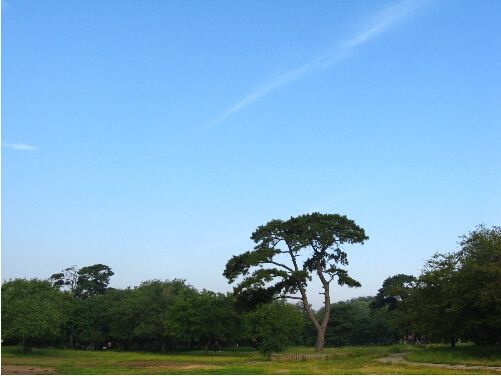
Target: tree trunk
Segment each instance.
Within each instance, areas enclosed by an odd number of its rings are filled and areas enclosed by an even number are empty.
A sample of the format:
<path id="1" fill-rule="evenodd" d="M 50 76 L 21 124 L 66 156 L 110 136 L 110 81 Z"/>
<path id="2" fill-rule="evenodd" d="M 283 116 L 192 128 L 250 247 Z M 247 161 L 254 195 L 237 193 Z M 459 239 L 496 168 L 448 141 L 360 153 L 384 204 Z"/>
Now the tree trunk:
<path id="1" fill-rule="evenodd" d="M 325 328 L 321 328 L 318 332 L 317 330 L 317 339 L 315 352 L 322 352 L 324 349 L 325 340 L 325 336 L 326 326 Z"/>
<path id="2" fill-rule="evenodd" d="M 302 296 L 302 300 L 303 306 L 306 312 L 309 319 L 313 324 L 314 325 L 316 330 L 317 330 L 317 339 L 316 352 L 321 351 L 323 350 L 324 340 L 324 336 L 325 332 L 322 331 L 322 327 L 318 321 L 315 317 L 309 305 L 309 303 L 305 292 L 304 287 L 300 286 L 299 288 Z"/>
<path id="3" fill-rule="evenodd" d="M 316 352 L 321 352 L 324 350 L 325 336 L 330 314 L 330 296 L 329 285 L 330 281 L 327 281 L 323 273 L 323 269 L 319 261 L 317 262 L 316 269 L 317 269 L 317 273 L 322 283 L 324 290 L 324 316 L 321 323 L 317 320 L 310 307 L 306 293 L 305 286 L 300 283 L 297 285 L 300 292 L 303 305 L 308 317 L 315 327 L 317 331 L 317 335 Z M 296 259 L 291 249 L 289 252 L 296 272 L 299 271 Z"/>
<path id="4" fill-rule="evenodd" d="M 317 262 L 317 272 L 322 283 L 324 290 L 324 316 L 321 323 L 316 319 L 309 305 L 304 286 L 298 285 L 301 294 L 303 305 L 311 322 L 313 323 L 317 331 L 317 335 L 316 352 L 321 352 L 324 350 L 325 340 L 325 335 L 330 315 L 330 296 L 329 281 L 326 280 L 323 274 L 323 270 L 320 264 Z M 294 259 L 293 259 L 295 266 L 296 270 L 298 270 Z"/>
<path id="5" fill-rule="evenodd" d="M 321 323 L 320 328 L 317 328 L 317 339 L 316 352 L 322 352 L 324 348 L 325 339 L 325 335 L 329 320 L 330 316 L 330 311 L 331 307 L 330 300 L 330 288 L 329 281 L 327 281 L 323 273 L 323 269 L 319 262 L 317 262 L 317 273 L 322 283 L 324 291 L 324 316 Z"/>
<path id="6" fill-rule="evenodd" d="M 22 342 L 23 352 L 27 354 L 30 353 L 32 353 L 32 346 L 29 340 L 24 338 L 23 338 Z"/>

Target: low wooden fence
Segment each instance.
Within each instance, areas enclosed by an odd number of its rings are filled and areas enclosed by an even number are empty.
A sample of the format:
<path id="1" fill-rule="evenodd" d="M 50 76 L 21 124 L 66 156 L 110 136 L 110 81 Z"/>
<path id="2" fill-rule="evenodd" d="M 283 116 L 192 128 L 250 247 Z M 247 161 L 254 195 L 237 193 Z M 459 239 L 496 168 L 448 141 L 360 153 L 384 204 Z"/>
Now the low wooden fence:
<path id="1" fill-rule="evenodd" d="M 329 358 L 329 354 L 319 353 L 301 353 L 297 354 L 293 353 L 290 353 L 286 354 L 272 354 L 271 356 L 271 360 L 274 361 L 297 361 L 318 360 L 325 360 Z"/>

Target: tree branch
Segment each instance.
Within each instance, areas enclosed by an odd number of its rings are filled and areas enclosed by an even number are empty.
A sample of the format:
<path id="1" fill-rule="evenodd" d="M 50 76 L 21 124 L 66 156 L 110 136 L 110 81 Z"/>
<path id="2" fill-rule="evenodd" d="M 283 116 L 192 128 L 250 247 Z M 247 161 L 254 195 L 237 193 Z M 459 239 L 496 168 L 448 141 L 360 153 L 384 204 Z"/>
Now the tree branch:
<path id="1" fill-rule="evenodd" d="M 320 332 L 321 328 L 320 324 L 314 315 L 311 309 L 309 304 L 304 286 L 300 282 L 296 282 L 301 295 L 301 299 L 304 307 L 310 320 L 314 325 L 317 330 Z M 299 270 L 296 259 L 292 250 L 291 246 L 286 242 L 289 252 L 291 258 L 294 266 L 295 271 L 298 272 Z"/>
<path id="2" fill-rule="evenodd" d="M 298 297 L 285 295 L 280 295 L 282 296 L 278 296 L 273 300 L 285 298 L 288 299 L 302 300 L 302 297 Z"/>
<path id="3" fill-rule="evenodd" d="M 283 264 L 279 263 L 269 260 L 265 261 L 259 263 L 261 264 L 267 263 L 282 267 L 287 270 L 291 272 L 295 271 L 291 268 Z"/>

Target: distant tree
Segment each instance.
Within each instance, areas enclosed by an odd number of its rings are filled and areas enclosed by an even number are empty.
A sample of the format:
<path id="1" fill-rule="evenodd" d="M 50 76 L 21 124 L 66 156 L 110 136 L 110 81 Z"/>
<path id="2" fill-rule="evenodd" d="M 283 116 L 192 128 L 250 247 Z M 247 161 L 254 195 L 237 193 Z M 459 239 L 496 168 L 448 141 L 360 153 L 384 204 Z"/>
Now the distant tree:
<path id="1" fill-rule="evenodd" d="M 475 230 L 461 237 L 458 255 L 460 265 L 456 280 L 457 284 L 456 291 L 460 303 L 461 317 L 461 324 L 463 328 L 463 335 L 479 344 L 501 344 L 501 227 L 497 226 L 489 228 L 485 226 L 478 226 Z"/>
<path id="2" fill-rule="evenodd" d="M 240 336 L 240 320 L 235 310 L 234 297 L 229 295 L 220 294 L 205 290 L 201 292 L 192 291 L 192 293 L 179 295 L 170 303 L 165 314 L 164 322 L 167 334 L 171 337 L 177 339 L 179 343 L 185 346 L 198 347 L 203 348 L 207 351 L 216 348 L 225 344 L 235 343 Z"/>
<path id="3" fill-rule="evenodd" d="M 253 311 L 244 314 L 244 336 L 257 348 L 263 353 L 268 354 L 281 351 L 295 342 L 295 339 L 300 338 L 303 330 L 304 322 L 304 318 L 300 310 L 296 306 L 279 301 L 268 304 L 262 304 Z"/>
<path id="4" fill-rule="evenodd" d="M 462 298 L 458 293 L 458 270 L 460 266 L 457 254 L 453 253 L 437 253 L 427 262 L 410 297 L 403 306 L 407 314 L 414 318 L 417 323 L 416 329 L 430 340 L 434 340 L 445 338 L 454 346 L 457 340 L 463 332 L 461 313 Z"/>
<path id="5" fill-rule="evenodd" d="M 370 310 L 374 297 L 360 297 L 344 301 L 335 303 L 331 305 L 331 317 L 326 335 L 326 343 L 336 346 L 357 345 L 384 344 L 388 343 L 392 335 L 387 318 L 377 310 Z M 323 313 L 319 311 L 319 316 Z"/>
<path id="6" fill-rule="evenodd" d="M 104 294 L 109 284 L 110 277 L 114 275 L 114 274 L 109 266 L 100 264 L 93 265 L 81 268 L 78 272 L 78 277 L 76 287 L 74 288 L 74 292 L 77 297 L 87 298 L 91 296 Z"/>
<path id="7" fill-rule="evenodd" d="M 114 348 L 122 350 L 128 350 L 133 349 L 136 344 L 132 328 L 136 325 L 138 321 L 144 319 L 144 315 L 140 315 L 136 309 L 138 305 L 135 301 L 134 296 L 135 289 L 129 288 L 123 289 L 117 289 L 109 288 L 103 296 L 109 301 L 109 308 L 106 314 L 108 322 L 108 327 L 109 331 L 107 340 L 112 342 Z M 143 311 L 146 311 L 146 307 L 143 307 Z"/>
<path id="8" fill-rule="evenodd" d="M 413 276 L 404 274 L 399 274 L 388 278 L 383 282 L 383 286 L 380 288 L 371 305 L 373 312 L 386 320 L 391 331 L 391 335 L 387 342 L 395 342 L 399 339 L 413 334 L 416 339 L 418 329 L 415 324 L 416 320 L 416 311 L 413 306 L 409 303 L 409 298 L 413 292 L 417 285 L 417 278 Z"/>
<path id="9" fill-rule="evenodd" d="M 364 230 L 347 217 L 336 214 L 327 214 L 313 213 L 291 218 L 285 221 L 273 220 L 257 228 L 250 238 L 256 243 L 254 249 L 233 257 L 228 261 L 223 275 L 232 283 L 242 275 L 243 279 L 234 290 L 237 295 L 244 295 L 246 303 L 270 301 L 274 299 L 286 298 L 301 300 L 306 311 L 317 332 L 316 351 L 322 351 L 324 347 L 325 334 L 329 320 L 331 302 L 330 283 L 337 278 L 337 284 L 353 287 L 359 287 L 360 283 L 350 277 L 346 269 L 339 267 L 348 265 L 347 253 L 341 248 L 344 244 L 362 243 L 368 239 Z M 306 291 L 307 284 L 312 278 L 313 273 L 316 273 L 323 287 L 324 303 L 324 316 L 318 320 L 310 306 Z"/>
<path id="10" fill-rule="evenodd" d="M 240 318 L 235 310 L 235 301 L 234 296 L 204 290 L 196 296 L 195 302 L 199 312 L 200 322 L 199 334 L 201 343 L 207 351 L 211 348 L 215 349 L 219 346 L 233 344 L 239 339 L 241 327 Z"/>
<path id="11" fill-rule="evenodd" d="M 130 329 L 132 331 L 133 337 L 136 342 L 145 342 L 157 349 L 165 350 L 167 344 L 177 345 L 179 339 L 174 337 L 167 330 L 165 319 L 169 316 L 169 312 L 176 303 L 178 298 L 183 299 L 187 299 L 197 293 L 195 289 L 183 280 L 162 281 L 154 280 L 144 282 L 132 292 L 132 300 L 130 309 L 136 318 L 136 320 Z M 192 312 L 186 311 L 185 315 L 190 316 Z"/>
<path id="12" fill-rule="evenodd" d="M 73 343 L 77 343 L 79 347 L 94 349 L 99 348 L 106 343 L 109 336 L 109 317 L 108 313 L 110 306 L 110 302 L 105 295 L 97 295 L 82 299 L 74 299 L 69 323 L 70 337 L 70 346 L 73 346 Z"/>
<path id="13" fill-rule="evenodd" d="M 175 347 L 179 345 L 179 339 L 166 333 L 165 318 L 178 296 L 186 297 L 196 293 L 196 290 L 181 280 L 163 281 L 153 280 L 141 283 L 138 287 L 121 290 L 108 288 L 104 294 L 90 296 L 84 299 L 76 299 L 70 320 L 75 342 L 80 346 L 93 348 L 104 345 L 109 341 L 113 342 L 113 347 L 124 350 L 138 350 L 165 351 L 168 345 Z M 191 316 L 191 312 L 185 312 L 185 315 Z"/>
<path id="14" fill-rule="evenodd" d="M 83 267 L 78 270 L 76 266 L 72 266 L 50 276 L 49 279 L 53 286 L 65 290 L 71 291 L 76 297 L 83 298 L 87 298 L 91 296 L 103 294 L 108 287 L 110 278 L 114 274 L 109 266 L 101 264 L 97 264 L 89 266 Z"/>
<path id="15" fill-rule="evenodd" d="M 460 248 L 455 252 L 435 254 L 426 264 L 424 269 L 411 293 L 402 308 L 408 316 L 412 318 L 418 328 L 432 340 L 447 339 L 453 347 L 459 338 L 472 340 L 476 343 L 496 344 L 501 342 L 501 227 L 488 228 L 484 226 L 480 226 L 469 234 L 461 237 Z"/>
<path id="16" fill-rule="evenodd" d="M 53 287 L 49 282 L 35 279 L 31 280 L 19 279 L 15 279 L 4 283 L 2 286 L 2 303 L 1 307 L 2 315 L 2 335 L 3 339 L 13 341 L 18 341 L 22 343 L 23 351 L 27 353 L 30 352 L 35 341 L 48 341 L 57 337 L 60 333 L 60 329 L 67 319 L 67 296 Z"/>
<path id="17" fill-rule="evenodd" d="M 400 303 L 408 297 L 411 289 L 416 282 L 416 278 L 412 275 L 398 274 L 386 279 L 383 283 L 382 288 L 379 289 L 377 294 L 372 303 L 372 306 L 376 308 L 381 308 L 386 307 L 388 310 L 393 311 L 397 309 Z"/>
<path id="18" fill-rule="evenodd" d="M 53 286 L 61 289 L 62 290 L 67 290 L 73 292 L 77 285 L 78 277 L 78 271 L 76 266 L 72 266 L 65 269 L 60 272 L 61 273 L 56 273 L 50 276 L 49 279 Z"/>

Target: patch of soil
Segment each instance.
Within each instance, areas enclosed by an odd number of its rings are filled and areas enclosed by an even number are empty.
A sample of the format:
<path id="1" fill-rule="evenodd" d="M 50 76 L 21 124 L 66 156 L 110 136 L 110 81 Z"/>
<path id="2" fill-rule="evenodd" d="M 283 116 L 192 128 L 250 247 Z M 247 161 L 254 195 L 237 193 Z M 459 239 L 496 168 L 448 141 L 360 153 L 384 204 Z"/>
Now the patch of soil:
<path id="1" fill-rule="evenodd" d="M 157 368 L 177 370 L 205 369 L 213 369 L 222 368 L 219 366 L 200 364 L 184 363 L 165 361 L 130 361 L 128 362 L 123 362 L 124 365 L 135 368 Z"/>
<path id="2" fill-rule="evenodd" d="M 46 375 L 55 373 L 53 367 L 46 367 L 18 365 L 1 365 L 1 373 L 11 375 Z"/>
<path id="3" fill-rule="evenodd" d="M 404 357 L 406 355 L 403 353 L 393 353 L 395 354 L 390 354 L 389 356 L 378 359 L 379 362 L 386 363 L 407 363 L 407 362 Z"/>

